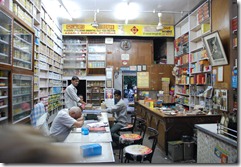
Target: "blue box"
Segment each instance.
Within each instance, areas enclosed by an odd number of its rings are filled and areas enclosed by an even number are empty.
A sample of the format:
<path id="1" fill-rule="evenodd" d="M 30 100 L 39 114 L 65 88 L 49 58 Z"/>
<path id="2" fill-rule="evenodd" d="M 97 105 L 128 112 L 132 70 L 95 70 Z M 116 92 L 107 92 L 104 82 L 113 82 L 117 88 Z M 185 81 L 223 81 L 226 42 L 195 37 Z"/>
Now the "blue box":
<path id="1" fill-rule="evenodd" d="M 81 152 L 84 158 L 85 157 L 92 156 L 101 155 L 102 153 L 102 146 L 99 144 L 87 144 L 89 145 L 84 145 L 80 146 Z"/>

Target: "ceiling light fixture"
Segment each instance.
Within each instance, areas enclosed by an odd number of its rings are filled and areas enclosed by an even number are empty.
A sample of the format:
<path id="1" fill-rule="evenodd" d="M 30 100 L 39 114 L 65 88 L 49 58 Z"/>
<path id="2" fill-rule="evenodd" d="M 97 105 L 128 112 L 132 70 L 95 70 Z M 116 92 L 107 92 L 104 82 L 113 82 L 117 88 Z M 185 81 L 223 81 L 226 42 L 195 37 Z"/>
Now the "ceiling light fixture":
<path id="1" fill-rule="evenodd" d="M 161 19 L 162 13 L 158 13 L 158 16 L 159 22 L 156 28 L 157 31 L 159 31 L 163 29 L 163 24 L 162 26 Z"/>
<path id="2" fill-rule="evenodd" d="M 97 23 L 96 18 L 97 12 L 99 12 L 98 8 L 97 11 L 94 12 L 94 21 L 95 22 L 91 23 L 91 25 L 93 28 L 98 28 L 99 24 Z"/>

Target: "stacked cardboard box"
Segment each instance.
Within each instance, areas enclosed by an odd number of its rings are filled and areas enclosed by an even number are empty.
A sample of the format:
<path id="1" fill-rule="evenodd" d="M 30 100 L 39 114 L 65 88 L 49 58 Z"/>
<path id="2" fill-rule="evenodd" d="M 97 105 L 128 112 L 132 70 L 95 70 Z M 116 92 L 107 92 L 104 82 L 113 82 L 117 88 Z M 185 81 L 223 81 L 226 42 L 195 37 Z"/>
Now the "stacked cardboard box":
<path id="1" fill-rule="evenodd" d="M 170 97 L 169 93 L 170 89 L 169 90 L 170 84 L 170 78 L 162 78 L 162 89 L 164 93 L 163 94 L 163 102 L 166 103 L 170 103 Z"/>

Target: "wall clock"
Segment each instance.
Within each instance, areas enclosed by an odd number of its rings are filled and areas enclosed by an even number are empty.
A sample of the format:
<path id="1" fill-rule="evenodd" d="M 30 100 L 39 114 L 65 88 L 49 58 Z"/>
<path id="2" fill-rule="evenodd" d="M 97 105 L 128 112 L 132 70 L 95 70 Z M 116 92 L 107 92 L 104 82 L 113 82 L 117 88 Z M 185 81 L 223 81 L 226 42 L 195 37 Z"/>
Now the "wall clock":
<path id="1" fill-rule="evenodd" d="M 120 45 L 121 49 L 126 51 L 130 49 L 131 47 L 131 42 L 128 40 L 121 40 Z"/>

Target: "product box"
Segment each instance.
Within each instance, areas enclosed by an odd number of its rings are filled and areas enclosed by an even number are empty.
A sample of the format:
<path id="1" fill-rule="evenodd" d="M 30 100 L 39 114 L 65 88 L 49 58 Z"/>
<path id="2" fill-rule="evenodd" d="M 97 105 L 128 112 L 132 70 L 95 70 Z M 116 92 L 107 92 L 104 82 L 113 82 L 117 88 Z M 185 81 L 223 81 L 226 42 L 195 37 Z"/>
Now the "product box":
<path id="1" fill-rule="evenodd" d="M 88 103 L 85 105 L 85 110 L 92 110 L 93 106 L 92 104 Z"/>
<path id="2" fill-rule="evenodd" d="M 87 144 L 89 145 L 84 145 L 80 146 L 81 155 L 83 155 L 83 157 L 87 157 L 92 156 L 101 155 L 102 153 L 102 146 L 99 144 Z"/>
<path id="3" fill-rule="evenodd" d="M 169 141 L 168 144 L 168 157 L 173 161 L 179 161 L 183 160 L 183 142 L 181 141 Z"/>
<path id="4" fill-rule="evenodd" d="M 169 103 L 169 96 L 171 95 L 167 94 L 164 94 L 163 99 L 164 104 L 165 103 Z"/>
<path id="5" fill-rule="evenodd" d="M 193 159 L 194 151 L 194 142 L 183 142 L 183 148 L 184 152 L 183 153 L 184 155 L 183 156 L 184 160 L 192 160 Z"/>

